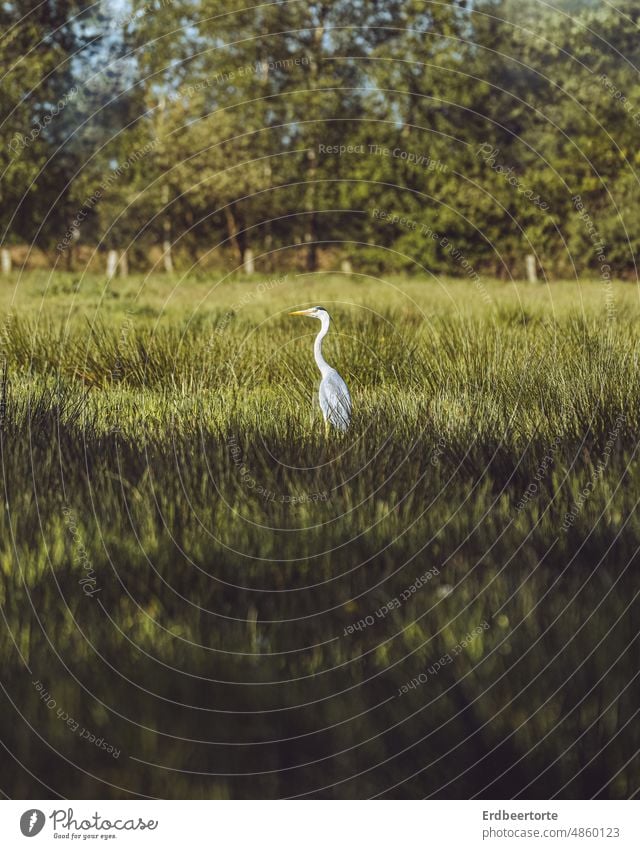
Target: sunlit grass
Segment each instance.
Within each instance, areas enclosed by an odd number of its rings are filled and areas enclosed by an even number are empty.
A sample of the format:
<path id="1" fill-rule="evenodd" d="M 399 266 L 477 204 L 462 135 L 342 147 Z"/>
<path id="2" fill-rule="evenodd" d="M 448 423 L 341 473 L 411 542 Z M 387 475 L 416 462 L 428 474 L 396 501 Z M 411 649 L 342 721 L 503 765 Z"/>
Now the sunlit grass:
<path id="1" fill-rule="evenodd" d="M 92 279 L 73 285 L 61 274 L 51 296 L 42 277 L 23 278 L 1 337 L 7 366 L 1 426 L 4 509 L 0 516 L 0 599 L 13 639 L 5 631 L 1 645 L 7 674 L 21 676 L 19 653 L 43 681 L 58 664 L 51 646 L 110 704 L 125 705 L 131 688 L 104 664 L 166 698 L 236 710 L 273 710 L 347 691 L 350 695 L 326 708 L 336 723 L 387 699 L 408 678 L 487 617 L 501 616 L 456 666 L 433 685 L 438 693 L 469 672 L 478 693 L 534 641 L 594 568 L 607 587 L 636 555 L 640 532 L 635 507 L 640 490 L 635 447 L 640 430 L 640 311 L 632 285 L 615 286 L 616 312 L 604 312 L 604 294 L 599 284 L 558 284 L 553 288 L 487 283 L 496 307 L 481 301 L 471 283 L 396 280 L 393 285 L 334 277 L 299 278 L 260 294 L 259 281 L 183 281 L 165 309 L 172 279 L 153 277 L 135 301 L 141 280 L 113 281 L 102 296 L 104 281 Z M 354 402 L 354 422 L 346 436 L 325 431 L 315 397 L 318 378 L 311 353 L 315 322 L 286 317 L 287 308 L 311 302 L 328 306 L 334 319 L 325 354 L 349 382 Z M 210 726 L 207 718 L 140 699 L 137 714 L 169 735 L 240 738 L 246 730 L 233 719 Z M 288 774 L 258 780 L 249 790 L 240 782 L 154 776 L 153 792 L 221 794 L 285 795 L 299 789 Z M 162 744 L 111 715 L 96 713 L 93 722 L 132 755 L 182 766 L 185 750 L 170 737 Z M 377 609 L 435 564 L 439 578 L 375 626 L 344 641 L 344 627 Z M 517 733 L 524 748 L 550 730 L 561 709 L 553 698 L 548 708 Z M 544 637 L 545 653 L 561 652 L 582 622 L 574 605 L 556 631 Z M 323 710 L 295 713 L 286 729 L 305 733 L 329 721 Z M 277 715 L 264 714 L 251 729 L 251 739 L 277 739 L 284 729 Z M 299 684 L 232 691 L 212 681 L 288 681 Z M 539 661 L 530 658 L 507 678 L 513 691 L 529 682 Z M 80 715 L 86 700 L 81 691 L 64 684 L 65 709 Z M 506 690 L 484 696 L 477 721 L 500 710 Z M 495 721 L 496 740 L 520 724 L 516 708 Z M 384 727 L 421 705 L 417 694 L 385 715 Z M 61 777 L 73 796 L 96 793 L 96 783 Z M 606 591 L 594 582 L 583 590 L 585 609 L 591 611 Z M 608 597 L 609 618 L 623 613 L 631 584 L 625 593 Z M 589 482 L 591 491 L 567 530 L 561 525 Z M 80 583 L 90 564 L 99 593 L 89 598 Z M 212 766 L 206 751 L 200 749 L 187 760 L 193 768 Z M 331 740 L 332 747 L 350 744 L 348 723 Z M 447 722 L 449 696 L 435 709 L 434 721 Z M 356 791 L 363 796 L 378 786 L 372 776 Z M 24 711 L 40 724 L 46 721 L 33 705 Z M 561 577 L 557 594 L 541 602 L 548 588 Z M 310 757 L 325 752 L 321 741 L 310 745 Z M 564 683 L 558 671 L 544 693 Z M 621 794 L 630 778 L 623 770 L 618 780 Z M 621 630 L 615 654 L 629 642 Z M 260 765 L 279 760 L 262 751 Z M 574 686 L 588 688 L 587 670 Z M 536 492 L 519 507 L 532 482 Z M 307 782 L 325 780 L 312 769 Z M 546 616 L 530 615 L 540 603 Z"/>

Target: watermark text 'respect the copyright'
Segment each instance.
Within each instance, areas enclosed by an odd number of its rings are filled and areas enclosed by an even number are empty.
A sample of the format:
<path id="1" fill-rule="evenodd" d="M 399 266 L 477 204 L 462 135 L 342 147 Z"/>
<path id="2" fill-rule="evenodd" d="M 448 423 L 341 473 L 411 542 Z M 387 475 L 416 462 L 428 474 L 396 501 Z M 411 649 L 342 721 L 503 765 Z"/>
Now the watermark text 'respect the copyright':
<path id="1" fill-rule="evenodd" d="M 376 144 L 362 144 L 338 144 L 332 145 L 318 144 L 318 153 L 325 155 L 343 156 L 348 155 L 365 155 L 396 159 L 405 162 L 410 165 L 422 168 L 429 172 L 448 172 L 447 164 L 438 159 L 434 159 L 426 154 L 410 151 L 399 147 L 391 148 Z"/>

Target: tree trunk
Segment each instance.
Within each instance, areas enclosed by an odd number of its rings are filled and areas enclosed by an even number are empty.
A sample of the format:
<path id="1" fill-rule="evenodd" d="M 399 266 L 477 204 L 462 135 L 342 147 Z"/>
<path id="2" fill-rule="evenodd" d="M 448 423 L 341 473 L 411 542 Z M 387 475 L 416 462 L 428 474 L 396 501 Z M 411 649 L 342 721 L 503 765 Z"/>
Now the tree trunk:
<path id="1" fill-rule="evenodd" d="M 239 240 L 237 223 L 233 213 L 231 205 L 227 205 L 224 209 L 227 225 L 229 240 L 237 258 L 239 265 L 242 265 L 244 260 L 242 247 Z"/>
<path id="2" fill-rule="evenodd" d="M 316 210 L 317 198 L 317 183 L 315 182 L 317 171 L 317 163 L 315 151 L 309 149 L 308 156 L 309 165 L 307 171 L 307 189 L 306 208 L 307 214 L 305 218 L 307 225 L 307 230 L 305 234 L 305 242 L 307 243 L 306 260 L 306 271 L 313 272 L 317 270 L 317 214 Z"/>
<path id="3" fill-rule="evenodd" d="M 271 224 L 269 221 L 267 224 L 267 230 L 265 238 L 266 260 L 266 264 L 268 272 L 273 272 L 274 268 L 272 251 L 273 239 L 271 232 Z"/>
<path id="4" fill-rule="evenodd" d="M 313 272 L 317 270 L 317 201 L 318 185 L 316 181 L 317 177 L 317 158 L 316 151 L 319 139 L 314 131 L 311 138 L 312 144 L 307 153 L 307 171 L 306 175 L 307 185 L 305 201 L 305 214 L 306 230 L 304 236 L 304 240 L 307 245 L 305 261 L 306 271 Z M 323 55 L 323 42 L 330 5 L 321 3 L 317 11 L 318 20 L 314 29 L 311 60 L 309 71 L 309 84 L 311 89 L 317 88 L 320 78 L 320 72 Z"/>
<path id="5" fill-rule="evenodd" d="M 172 273 L 174 269 L 172 257 L 171 220 L 167 210 L 169 199 L 169 185 L 163 186 L 163 193 L 162 198 L 164 206 L 163 223 L 163 264 L 164 268 L 167 273 Z"/>

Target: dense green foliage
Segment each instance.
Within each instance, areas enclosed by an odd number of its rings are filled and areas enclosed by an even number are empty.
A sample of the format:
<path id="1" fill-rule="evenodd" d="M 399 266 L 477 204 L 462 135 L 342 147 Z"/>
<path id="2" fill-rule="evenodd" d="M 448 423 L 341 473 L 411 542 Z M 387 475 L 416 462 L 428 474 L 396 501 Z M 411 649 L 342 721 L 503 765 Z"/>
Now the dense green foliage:
<path id="1" fill-rule="evenodd" d="M 640 434 L 640 306 L 630 285 L 616 284 L 611 295 L 598 283 L 541 288 L 487 281 L 483 299 L 472 282 L 450 281 L 437 288 L 399 277 L 382 284 L 363 277 L 303 276 L 226 282 L 158 277 L 114 283 L 59 274 L 20 279 L 1 337 L 7 368 L 2 396 L 1 441 L 4 509 L 0 514 L 0 600 L 5 623 L 1 638 L 5 759 L 2 782 L 16 796 L 280 797 L 307 794 L 336 797 L 394 796 L 625 797 L 638 791 L 638 706 L 637 651 L 640 470 L 634 447 Z M 325 351 L 350 384 L 356 409 L 353 427 L 345 437 L 326 433 L 312 400 L 317 380 L 310 350 L 315 323 L 285 315 L 296 303 L 317 301 L 320 292 L 336 320 Z M 116 749 L 118 758 L 82 737 L 82 727 Z"/>
<path id="2" fill-rule="evenodd" d="M 640 114 L 638 3 L 544 2 L 526 0 L 485 0 L 438 3 L 392 0 L 263 4 L 253 8 L 227 0 L 132 0 L 110 15 L 106 3 L 65 22 L 77 6 L 46 0 L 24 19 L 24 4 L 3 4 L 1 22 L 14 37 L 1 40 L 2 58 L 10 69 L 1 102 L 2 211 L 5 240 L 36 241 L 63 265 L 74 262 L 73 245 L 128 250 L 130 268 L 146 269 L 159 260 L 151 248 L 171 244 L 175 263 L 187 268 L 215 263 L 229 267 L 243 263 L 251 249 L 261 270 L 295 265 L 309 269 L 347 259 L 360 270 L 428 271 L 454 276 L 486 271 L 502 277 L 524 277 L 524 255 L 535 254 L 540 271 L 552 279 L 583 273 L 636 276 L 635 255 L 640 242 L 637 139 Z M 38 123 L 64 97 L 66 105 L 44 126 Z M 450 240 L 448 246 L 423 235 L 422 225 Z M 579 216 L 573 196 L 580 195 L 589 219 Z M 18 131 L 29 144 L 8 147 Z M 594 249 L 601 240 L 607 270 Z"/>

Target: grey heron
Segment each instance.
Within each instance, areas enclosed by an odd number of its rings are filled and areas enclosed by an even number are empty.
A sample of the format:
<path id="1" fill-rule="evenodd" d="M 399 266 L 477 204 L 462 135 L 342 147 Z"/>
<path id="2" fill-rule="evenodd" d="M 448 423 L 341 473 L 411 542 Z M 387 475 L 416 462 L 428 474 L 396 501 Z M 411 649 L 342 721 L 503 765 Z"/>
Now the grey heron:
<path id="1" fill-rule="evenodd" d="M 325 361 L 322 352 L 322 341 L 328 332 L 331 320 L 327 310 L 319 306 L 308 309 L 291 312 L 290 315 L 313 317 L 321 321 L 321 328 L 314 342 L 314 354 L 316 363 L 322 376 L 319 388 L 319 402 L 325 421 L 341 431 L 346 431 L 350 423 L 352 407 L 349 391 L 345 382 L 338 372 Z"/>

